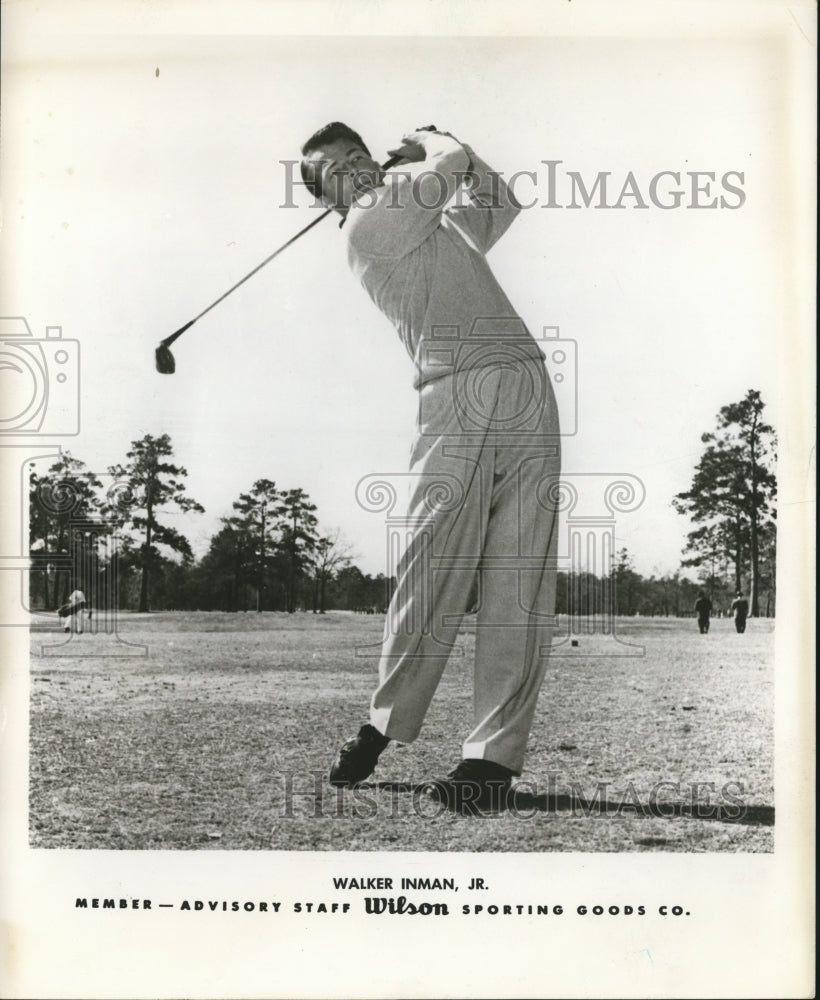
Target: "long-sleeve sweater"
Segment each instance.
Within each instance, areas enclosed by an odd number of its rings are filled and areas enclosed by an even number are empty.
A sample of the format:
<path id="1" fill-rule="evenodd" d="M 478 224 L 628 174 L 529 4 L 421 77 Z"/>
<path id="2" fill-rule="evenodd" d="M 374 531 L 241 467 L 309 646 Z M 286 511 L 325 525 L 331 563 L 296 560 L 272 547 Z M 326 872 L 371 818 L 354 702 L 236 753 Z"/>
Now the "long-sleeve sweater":
<path id="1" fill-rule="evenodd" d="M 349 264 L 379 309 L 393 323 L 416 367 L 415 387 L 457 371 L 512 361 L 542 361 L 544 356 L 491 271 L 484 255 L 506 231 L 520 210 L 505 183 L 470 149 L 445 136 L 432 135 L 425 140 L 426 159 L 387 172 L 384 186 L 363 193 L 351 206 L 345 226 Z"/>

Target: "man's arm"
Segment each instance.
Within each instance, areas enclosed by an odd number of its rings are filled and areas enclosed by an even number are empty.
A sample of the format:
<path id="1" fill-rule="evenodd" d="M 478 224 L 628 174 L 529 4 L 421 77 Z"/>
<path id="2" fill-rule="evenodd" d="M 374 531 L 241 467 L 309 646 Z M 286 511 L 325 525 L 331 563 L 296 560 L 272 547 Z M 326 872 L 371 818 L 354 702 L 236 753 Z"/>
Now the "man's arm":
<path id="1" fill-rule="evenodd" d="M 420 131 L 405 136 L 403 145 L 390 153 L 401 155 L 406 161 L 385 175 L 386 190 L 367 191 L 357 200 L 348 215 L 349 239 L 358 254 L 367 257 L 400 258 L 415 249 L 440 225 L 444 208 L 453 198 L 469 169 L 470 157 L 460 143 L 447 133 Z"/>
<path id="2" fill-rule="evenodd" d="M 464 181 L 465 185 L 454 205 L 447 209 L 447 215 L 475 244 L 482 253 L 486 253 L 507 230 L 522 208 L 499 173 L 493 171 L 467 144 L 463 146 L 470 159 L 469 172 Z"/>

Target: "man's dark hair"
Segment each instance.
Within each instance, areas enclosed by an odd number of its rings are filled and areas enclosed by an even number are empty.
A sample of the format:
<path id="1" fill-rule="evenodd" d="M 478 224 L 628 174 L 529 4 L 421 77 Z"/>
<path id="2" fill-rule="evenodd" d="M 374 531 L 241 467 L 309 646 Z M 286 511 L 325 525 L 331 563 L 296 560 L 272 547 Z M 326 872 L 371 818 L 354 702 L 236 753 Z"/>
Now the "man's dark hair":
<path id="1" fill-rule="evenodd" d="M 300 168 L 303 181 L 308 190 L 316 197 L 321 197 L 321 175 L 314 162 L 308 161 L 308 155 L 322 146 L 336 141 L 340 139 L 346 139 L 360 147 L 367 155 L 371 155 L 368 148 L 359 134 L 342 122 L 331 122 L 314 133 L 301 148 L 302 158 Z"/>

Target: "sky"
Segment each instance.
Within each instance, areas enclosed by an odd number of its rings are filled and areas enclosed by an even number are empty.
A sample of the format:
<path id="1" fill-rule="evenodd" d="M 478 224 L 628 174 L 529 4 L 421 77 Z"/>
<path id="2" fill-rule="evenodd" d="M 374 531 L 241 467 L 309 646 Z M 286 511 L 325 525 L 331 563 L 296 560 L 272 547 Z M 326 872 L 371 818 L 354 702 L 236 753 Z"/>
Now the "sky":
<path id="1" fill-rule="evenodd" d="M 154 371 L 153 349 L 316 216 L 305 190 L 288 185 L 301 142 L 327 120 L 345 120 L 361 132 L 378 159 L 414 127 L 433 123 L 464 140 L 505 177 L 523 170 L 520 192 L 536 199 L 489 255 L 492 268 L 533 334 L 556 327 L 578 367 L 559 392 L 564 426 L 563 467 L 568 477 L 633 475 L 646 491 L 639 510 L 618 516 L 614 535 L 644 575 L 674 572 L 690 525 L 670 507 L 675 494 L 687 488 L 717 411 L 754 388 L 762 392 L 770 422 L 784 434 L 795 330 L 792 234 L 799 213 L 787 178 L 794 149 L 788 64 L 777 41 L 752 31 L 678 38 L 411 36 L 151 33 L 134 17 L 87 29 L 53 16 L 47 32 L 30 27 L 5 42 L 2 316 L 26 316 L 36 338 L 54 324 L 79 345 L 79 434 L 53 439 L 98 473 L 123 460 L 131 441 L 147 434 L 170 434 L 178 461 L 188 470 L 187 491 L 207 508 L 204 515 L 171 515 L 200 556 L 236 497 L 260 477 L 308 491 L 324 529 L 340 528 L 364 572 L 386 571 L 385 520 L 356 503 L 356 486 L 366 476 L 405 473 L 416 411 L 412 365 L 393 330 L 348 271 L 337 225 L 327 219 L 195 325 L 174 347 L 178 372 L 167 378 Z M 612 203 L 631 172 L 648 208 L 597 209 L 548 208 L 547 161 L 557 161 L 557 201 L 570 202 L 570 170 L 590 186 L 606 170 Z M 665 170 L 682 174 L 682 206 L 664 211 L 648 199 L 651 179 Z M 716 180 L 700 202 L 724 195 L 729 208 L 693 208 L 689 171 L 714 172 Z M 743 195 L 720 188 L 727 171 Z M 658 191 L 674 187 L 665 174 Z"/>

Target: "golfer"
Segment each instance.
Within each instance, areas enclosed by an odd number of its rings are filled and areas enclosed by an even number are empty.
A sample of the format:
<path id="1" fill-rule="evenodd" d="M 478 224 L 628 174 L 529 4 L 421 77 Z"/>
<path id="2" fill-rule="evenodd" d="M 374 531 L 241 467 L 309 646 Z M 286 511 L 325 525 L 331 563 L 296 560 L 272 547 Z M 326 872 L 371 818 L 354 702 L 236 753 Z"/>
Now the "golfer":
<path id="1" fill-rule="evenodd" d="M 710 618 L 712 607 L 712 603 L 703 591 L 700 591 L 694 606 L 700 633 L 705 634 L 709 632 Z"/>
<path id="2" fill-rule="evenodd" d="M 749 608 L 748 600 L 744 596 L 742 591 L 738 591 L 734 600 L 731 606 L 731 610 L 734 620 L 737 633 L 744 633 L 745 631 Z"/>
<path id="3" fill-rule="evenodd" d="M 419 395 L 418 424 L 410 458 L 409 539 L 397 571 L 397 587 L 389 608 L 369 722 L 341 748 L 329 772 L 332 785 L 353 786 L 369 777 L 389 740 L 407 744 L 417 738 L 477 582 L 476 637 L 472 730 L 463 738 L 463 758 L 448 775 L 425 782 L 424 792 L 456 811 L 470 813 L 504 806 L 514 776 L 521 773 L 552 634 L 556 578 L 556 498 L 560 465 L 558 413 L 543 355 L 490 270 L 485 256 L 520 211 L 508 187 L 471 149 L 447 133 L 423 129 L 405 136 L 397 169 L 384 174 L 360 136 L 342 123 L 332 123 L 313 135 L 303 147 L 302 176 L 309 188 L 340 214 L 350 267 L 380 310 L 392 322 L 415 367 L 415 386 Z"/>
<path id="4" fill-rule="evenodd" d="M 67 603 L 58 610 L 59 619 L 65 619 L 64 631 L 67 633 L 73 632 L 83 634 L 83 613 L 86 606 L 86 599 L 84 594 L 80 589 L 76 589 L 69 595 Z"/>

